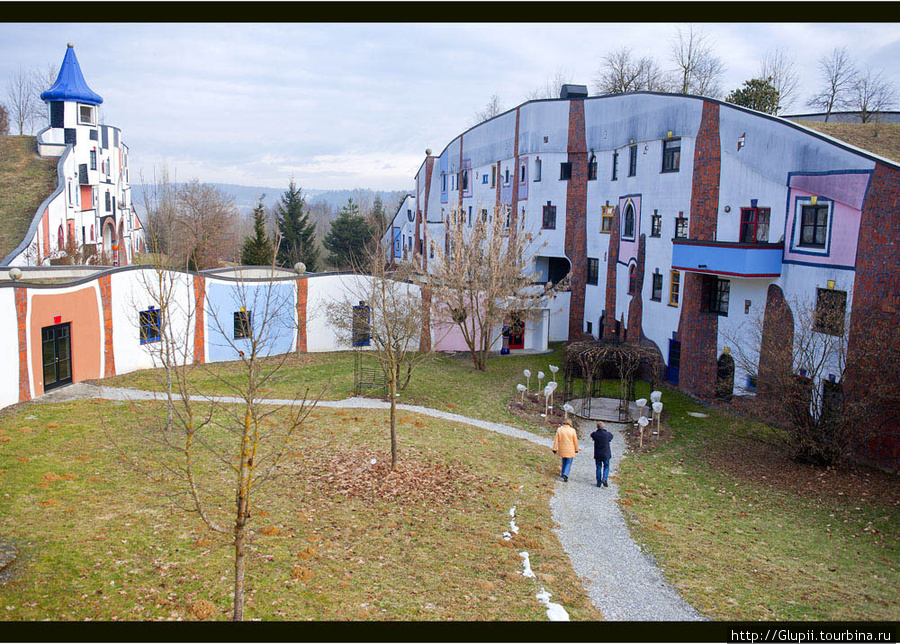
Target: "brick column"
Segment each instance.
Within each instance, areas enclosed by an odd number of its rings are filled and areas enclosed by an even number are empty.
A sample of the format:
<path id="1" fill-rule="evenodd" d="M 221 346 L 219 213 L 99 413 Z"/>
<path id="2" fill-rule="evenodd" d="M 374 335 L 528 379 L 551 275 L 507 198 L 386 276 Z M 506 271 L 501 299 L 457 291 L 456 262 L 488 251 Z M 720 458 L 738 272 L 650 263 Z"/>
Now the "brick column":
<path id="1" fill-rule="evenodd" d="M 852 306 L 850 320 L 847 366 L 843 388 L 848 403 L 866 396 L 867 380 L 874 378 L 895 384 L 900 376 L 900 357 L 897 350 L 897 322 L 900 311 L 900 280 L 897 273 L 900 256 L 900 171 L 876 162 L 861 215 Z M 900 470 L 900 429 L 897 415 L 889 416 L 889 410 L 873 410 L 871 420 L 879 429 L 879 434 L 862 447 L 863 456 L 882 466 Z"/>
<path id="2" fill-rule="evenodd" d="M 113 328 L 111 298 L 111 277 L 107 274 L 98 279 L 103 310 L 104 332 L 104 377 L 107 378 L 116 375 L 115 366 L 115 359 L 113 341 Z"/>
<path id="3" fill-rule="evenodd" d="M 307 346 L 307 309 L 308 287 L 308 278 L 301 278 L 297 280 L 297 316 L 298 321 L 297 336 L 297 347 L 296 351 L 299 353 L 305 353 L 308 351 Z"/>
<path id="4" fill-rule="evenodd" d="M 635 271 L 635 292 L 632 297 L 629 305 L 628 316 L 628 321 L 626 329 L 626 339 L 630 342 L 639 343 L 643 339 L 642 326 L 642 291 L 644 282 L 645 264 L 645 256 L 646 234 L 641 234 L 639 238 L 638 250 Z"/>
<path id="5" fill-rule="evenodd" d="M 201 275 L 194 275 L 193 285 L 195 301 L 194 357 L 194 364 L 205 364 L 205 277 Z"/>
<path id="6" fill-rule="evenodd" d="M 620 228 L 619 217 L 619 209 L 616 205 L 609 236 L 609 243 L 607 255 L 607 271 L 605 291 L 605 311 L 603 337 L 610 338 L 615 335 L 616 321 L 617 286 L 617 268 L 620 245 L 619 232 Z"/>
<path id="7" fill-rule="evenodd" d="M 434 157 L 428 156 L 425 161 L 425 184 L 424 209 L 418 202 L 418 190 L 416 194 L 417 204 L 416 237 L 416 243 L 421 245 L 418 247 L 422 257 L 422 269 L 427 271 L 428 249 L 426 237 L 427 237 L 428 205 L 430 197 L 430 191 L 434 162 Z M 420 239 L 420 223 L 422 227 L 421 242 Z"/>
<path id="8" fill-rule="evenodd" d="M 586 279 L 587 249 L 586 239 L 587 231 L 586 204 L 587 182 L 587 166 L 583 99 L 570 100 L 567 149 L 568 162 L 572 164 L 572 175 L 567 185 L 566 208 L 565 250 L 571 264 L 570 285 L 571 289 L 569 319 L 569 340 L 580 338 L 583 334 Z"/>
<path id="9" fill-rule="evenodd" d="M 687 271 L 684 275 L 678 338 L 681 342 L 681 354 L 679 387 L 700 397 L 709 398 L 714 397 L 717 372 L 717 348 L 718 314 L 701 311 L 703 276 Z M 719 105 L 704 100 L 701 122 L 695 143 L 693 166 L 689 239 L 709 241 L 715 240 L 717 224 L 720 169 Z"/>
<path id="10" fill-rule="evenodd" d="M 791 371 L 794 330 L 794 322 L 793 315 L 781 289 L 776 283 L 768 286 L 765 308 L 757 374 L 758 378 L 757 394 L 763 399 L 769 391 L 770 384 L 785 370 Z"/>
<path id="11" fill-rule="evenodd" d="M 14 291 L 17 321 L 18 341 L 19 363 L 19 402 L 27 401 L 31 399 L 30 388 L 30 381 L 27 345 L 27 329 L 26 325 L 27 315 L 27 304 L 28 300 L 27 289 L 23 287 L 15 287 Z"/>
<path id="12" fill-rule="evenodd" d="M 510 243 L 514 244 L 516 238 L 518 227 L 518 203 L 519 181 L 519 134 L 520 116 L 519 107 L 516 110 L 515 133 L 514 148 L 514 180 L 512 186 L 510 224 Z"/>

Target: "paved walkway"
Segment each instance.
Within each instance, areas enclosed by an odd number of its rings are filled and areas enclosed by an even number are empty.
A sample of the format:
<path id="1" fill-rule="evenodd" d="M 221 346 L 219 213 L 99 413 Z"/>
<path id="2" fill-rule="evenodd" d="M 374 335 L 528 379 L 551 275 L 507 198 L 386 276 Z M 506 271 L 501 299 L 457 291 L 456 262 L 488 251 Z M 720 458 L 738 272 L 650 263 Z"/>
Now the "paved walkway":
<path id="1" fill-rule="evenodd" d="M 591 599 L 607 620 L 651 621 L 666 620 L 697 620 L 703 618 L 666 583 L 652 558 L 642 553 L 632 538 L 617 503 L 618 489 L 614 480 L 610 480 L 610 488 L 595 488 L 593 450 L 589 436 L 579 440 L 582 448 L 575 460 L 569 482 L 556 484 L 551 504 L 554 520 L 560 525 L 555 530 L 576 571 L 587 589 Z M 165 398 L 164 393 L 100 386 L 78 383 L 48 393 L 39 400 L 46 402 L 61 402 L 84 398 L 96 398 L 116 400 L 160 400 Z M 551 439 L 509 426 L 415 405 L 397 404 L 398 409 L 469 425 L 536 443 L 549 449 L 552 443 Z M 369 398 L 350 398 L 340 401 L 321 401 L 318 406 L 330 408 L 355 408 L 388 409 L 389 403 Z M 608 422 L 607 427 L 617 436 L 612 443 L 612 472 L 613 476 L 626 452 L 622 426 Z M 229 403 L 242 402 L 237 397 L 201 397 L 197 401 L 212 400 Z M 268 399 L 264 403 L 289 406 L 292 400 Z"/>

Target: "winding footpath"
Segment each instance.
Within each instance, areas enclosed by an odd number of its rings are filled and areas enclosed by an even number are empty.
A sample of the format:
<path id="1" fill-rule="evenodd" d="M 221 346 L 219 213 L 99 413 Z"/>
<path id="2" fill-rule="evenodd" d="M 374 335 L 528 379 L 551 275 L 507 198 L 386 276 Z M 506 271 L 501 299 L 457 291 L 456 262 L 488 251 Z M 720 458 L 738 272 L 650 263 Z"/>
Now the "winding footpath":
<path id="1" fill-rule="evenodd" d="M 609 488 L 596 488 L 591 439 L 579 437 L 581 450 L 576 457 L 568 483 L 557 482 L 551 502 L 553 518 L 558 525 L 554 530 L 595 605 L 607 620 L 650 621 L 668 620 L 681 621 L 704 619 L 663 579 L 661 572 L 651 557 L 643 553 L 631 536 L 617 502 L 619 489 L 614 478 L 610 478 Z M 165 400 L 164 393 L 77 383 L 40 397 L 40 402 L 60 402 L 88 398 L 128 401 L 139 400 Z M 468 425 L 532 442 L 550 449 L 552 440 L 509 426 L 415 405 L 397 404 L 398 409 Z M 389 403 L 367 398 L 352 397 L 338 401 L 320 401 L 317 406 L 328 408 L 388 409 Z M 611 444 L 613 476 L 626 453 L 623 426 L 607 422 L 607 428 L 617 436 Z M 197 402 L 214 401 L 238 404 L 242 399 L 224 396 L 196 396 Z M 266 399 L 263 404 L 290 405 L 292 400 Z"/>

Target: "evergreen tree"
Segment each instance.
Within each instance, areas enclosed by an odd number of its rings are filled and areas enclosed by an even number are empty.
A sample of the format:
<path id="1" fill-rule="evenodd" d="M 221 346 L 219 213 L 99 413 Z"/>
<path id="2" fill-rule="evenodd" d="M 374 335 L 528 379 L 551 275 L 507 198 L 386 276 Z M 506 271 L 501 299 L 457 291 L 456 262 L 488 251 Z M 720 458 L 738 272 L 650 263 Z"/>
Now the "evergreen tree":
<path id="1" fill-rule="evenodd" d="M 381 235 L 385 232 L 387 225 L 387 218 L 383 202 L 380 196 L 376 194 L 373 204 L 372 216 L 373 224 L 375 228 L 373 231 L 373 238 L 380 239 Z"/>
<path id="2" fill-rule="evenodd" d="M 340 270 L 349 269 L 364 260 L 366 248 L 372 237 L 372 228 L 359 213 L 359 206 L 350 198 L 347 204 L 341 210 L 338 217 L 332 221 L 330 230 L 323 240 L 323 245 L 330 253 L 328 259 L 329 264 Z"/>
<path id="3" fill-rule="evenodd" d="M 315 222 L 310 220 L 301 188 L 298 188 L 292 178 L 288 189 L 283 194 L 281 200 L 276 209 L 278 227 L 281 237 L 281 243 L 278 249 L 278 265 L 291 268 L 298 262 L 303 262 L 306 266 L 307 271 L 314 272 L 318 270 L 318 251 L 315 238 Z"/>
<path id="4" fill-rule="evenodd" d="M 247 238 L 244 243 L 241 254 L 241 264 L 248 266 L 266 266 L 272 264 L 274 252 L 272 241 L 269 237 L 266 230 L 266 213 L 261 197 L 258 206 L 253 210 L 254 226 L 254 235 Z"/>
<path id="5" fill-rule="evenodd" d="M 772 83 L 772 79 L 755 78 L 744 82 L 743 87 L 732 91 L 726 98 L 728 102 L 769 114 L 776 114 L 779 104 L 779 93 Z"/>

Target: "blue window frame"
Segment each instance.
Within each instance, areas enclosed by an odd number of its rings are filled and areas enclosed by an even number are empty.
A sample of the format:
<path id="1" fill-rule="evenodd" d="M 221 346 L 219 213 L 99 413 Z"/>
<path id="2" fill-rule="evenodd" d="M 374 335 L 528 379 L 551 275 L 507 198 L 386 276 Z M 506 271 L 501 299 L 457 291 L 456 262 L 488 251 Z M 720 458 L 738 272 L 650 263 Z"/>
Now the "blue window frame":
<path id="1" fill-rule="evenodd" d="M 371 339 L 371 308 L 363 302 L 356 306 L 353 306 L 352 331 L 352 342 L 353 346 L 369 346 Z"/>
<path id="2" fill-rule="evenodd" d="M 161 341 L 161 326 L 162 320 L 160 311 L 151 306 L 148 310 L 139 312 L 140 344 L 144 344 Z"/>

